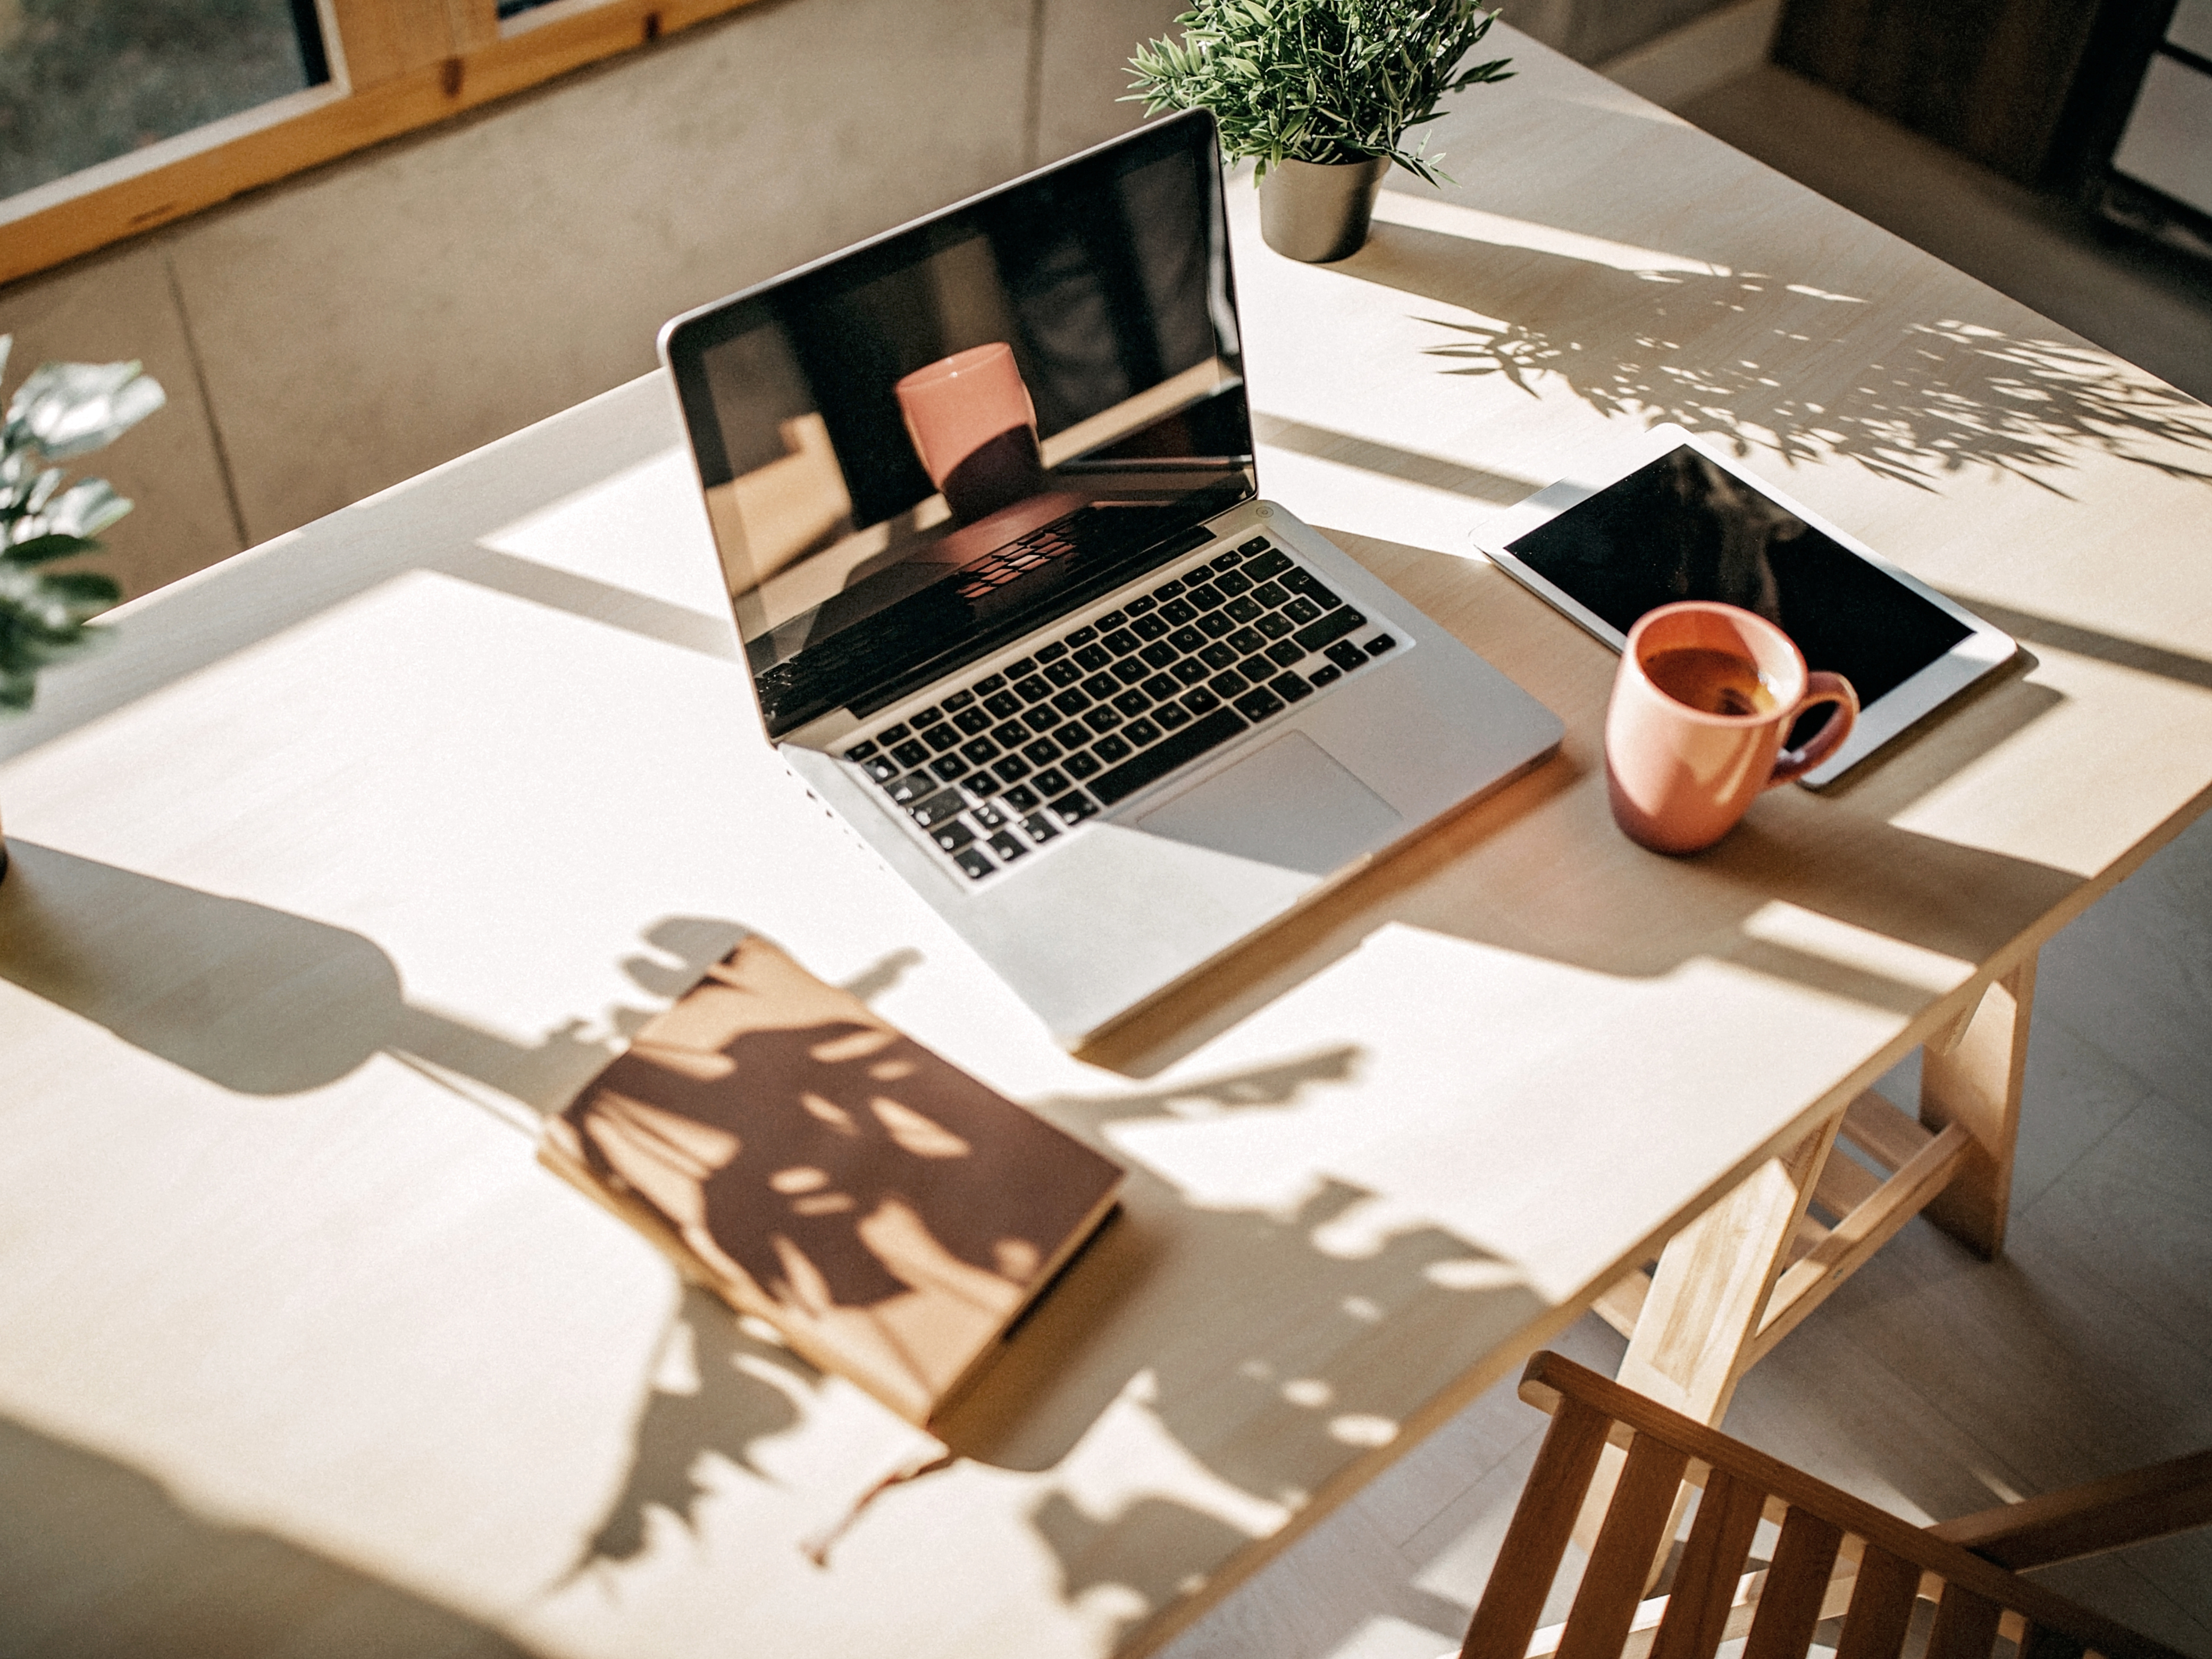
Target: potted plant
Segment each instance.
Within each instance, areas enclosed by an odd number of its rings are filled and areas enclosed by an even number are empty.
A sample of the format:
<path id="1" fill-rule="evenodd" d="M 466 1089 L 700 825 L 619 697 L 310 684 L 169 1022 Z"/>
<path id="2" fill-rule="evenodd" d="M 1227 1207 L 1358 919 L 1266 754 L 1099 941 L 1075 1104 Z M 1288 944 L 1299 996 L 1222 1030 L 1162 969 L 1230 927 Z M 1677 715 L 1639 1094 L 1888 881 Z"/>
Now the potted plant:
<path id="1" fill-rule="evenodd" d="M 1443 98 L 1468 86 L 1507 78 L 1509 58 L 1455 70 L 1496 20 L 1474 0 L 1199 0 L 1178 20 L 1183 40 L 1163 39 L 1140 48 L 1131 61 L 1134 99 L 1154 114 L 1171 108 L 1205 108 L 1214 113 L 1224 153 L 1232 160 L 1253 159 L 1261 194 L 1263 236 L 1270 246 L 1291 258 L 1319 263 L 1344 258 L 1363 246 L 1382 179 L 1393 161 L 1433 185 L 1441 176 L 1422 145 L 1407 147 L 1408 131 L 1438 115 Z"/>
<path id="2" fill-rule="evenodd" d="M 64 489 L 62 464 L 106 446 L 165 403 L 163 389 L 133 362 L 102 364 L 48 363 L 33 372 L 18 387 L 0 426 L 0 711 L 22 711 L 32 706 L 40 668 L 96 642 L 85 623 L 117 602 L 120 591 L 111 578 L 91 571 L 43 569 L 53 562 L 100 550 L 96 534 L 131 509 L 104 479 L 83 478 Z M 0 334 L 0 374 L 3 374 L 12 337 Z M 6 869 L 5 844 L 0 844 L 0 874 Z"/>

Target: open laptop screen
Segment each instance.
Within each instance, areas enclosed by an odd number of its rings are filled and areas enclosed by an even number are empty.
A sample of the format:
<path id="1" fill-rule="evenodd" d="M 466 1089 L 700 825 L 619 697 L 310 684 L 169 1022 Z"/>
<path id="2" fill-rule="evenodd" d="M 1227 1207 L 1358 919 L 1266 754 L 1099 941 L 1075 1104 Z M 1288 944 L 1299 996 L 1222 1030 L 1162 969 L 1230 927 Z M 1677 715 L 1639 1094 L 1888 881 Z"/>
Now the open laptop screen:
<path id="1" fill-rule="evenodd" d="M 732 603 L 772 736 L 842 707 L 862 714 L 1193 544 L 1194 526 L 1255 492 L 1216 146 L 1210 118 L 1191 115 L 1166 121 L 670 325 L 662 345 L 677 381 Z"/>

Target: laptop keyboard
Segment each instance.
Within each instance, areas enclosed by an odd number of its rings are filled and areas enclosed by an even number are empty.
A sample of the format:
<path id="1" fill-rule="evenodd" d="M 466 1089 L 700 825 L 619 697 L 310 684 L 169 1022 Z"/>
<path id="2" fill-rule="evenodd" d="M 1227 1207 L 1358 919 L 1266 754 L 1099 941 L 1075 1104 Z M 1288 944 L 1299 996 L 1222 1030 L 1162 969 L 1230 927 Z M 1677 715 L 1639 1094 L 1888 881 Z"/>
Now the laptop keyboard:
<path id="1" fill-rule="evenodd" d="M 911 709 L 843 751 L 969 880 L 980 882 L 1054 842 L 1081 823 L 1342 678 L 1398 644 L 1263 535 L 1208 558 L 920 709 Z"/>

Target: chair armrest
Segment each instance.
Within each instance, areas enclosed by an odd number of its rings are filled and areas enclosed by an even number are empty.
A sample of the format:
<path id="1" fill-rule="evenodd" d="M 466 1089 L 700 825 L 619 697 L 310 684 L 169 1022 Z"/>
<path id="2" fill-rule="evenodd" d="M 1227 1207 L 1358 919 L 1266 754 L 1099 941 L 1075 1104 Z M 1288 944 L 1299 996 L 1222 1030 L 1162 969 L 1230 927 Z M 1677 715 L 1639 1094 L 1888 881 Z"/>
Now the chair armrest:
<path id="1" fill-rule="evenodd" d="M 2127 1473 L 1964 1516 L 1929 1528 L 1931 1534 L 2014 1571 L 2072 1560 L 2212 1523 L 2212 1449 Z"/>

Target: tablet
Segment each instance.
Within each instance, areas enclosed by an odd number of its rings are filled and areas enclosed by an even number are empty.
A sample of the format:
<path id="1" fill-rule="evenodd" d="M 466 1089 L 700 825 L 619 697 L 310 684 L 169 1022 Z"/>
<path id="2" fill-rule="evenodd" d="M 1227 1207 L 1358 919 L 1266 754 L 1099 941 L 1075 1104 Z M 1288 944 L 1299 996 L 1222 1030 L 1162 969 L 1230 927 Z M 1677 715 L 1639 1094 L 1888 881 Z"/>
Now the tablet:
<path id="1" fill-rule="evenodd" d="M 1863 710 L 1851 736 L 1833 757 L 1802 780 L 1814 788 L 1832 782 L 1906 728 L 2009 659 L 2017 647 L 2012 638 L 1885 562 L 1847 534 L 1749 475 L 1715 445 L 1668 424 L 1621 455 L 1605 482 L 1562 481 L 1485 522 L 1473 533 L 1476 549 L 1618 652 L 1628 629 L 1644 611 L 1676 600 L 1703 598 L 1737 605 L 1774 621 L 1797 643 L 1811 670 L 1841 672 L 1858 691 Z M 1826 715 L 1815 709 L 1805 720 L 1816 726 Z"/>

